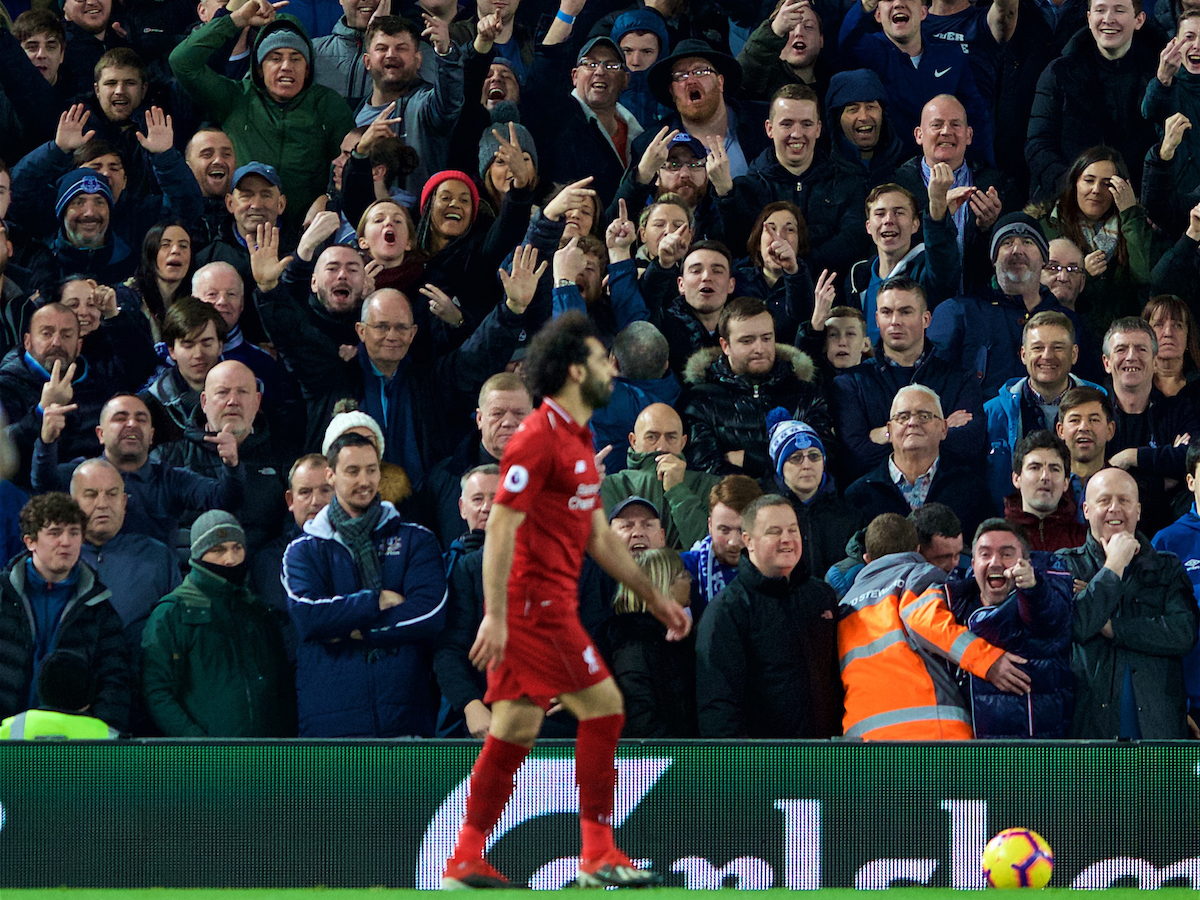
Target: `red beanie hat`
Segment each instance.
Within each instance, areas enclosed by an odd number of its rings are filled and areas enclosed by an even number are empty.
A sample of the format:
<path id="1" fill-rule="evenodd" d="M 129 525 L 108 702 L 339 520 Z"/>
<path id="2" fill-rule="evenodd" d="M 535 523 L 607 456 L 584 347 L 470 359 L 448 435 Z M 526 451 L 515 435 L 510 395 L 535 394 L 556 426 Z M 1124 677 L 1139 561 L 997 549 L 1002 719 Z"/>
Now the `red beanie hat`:
<path id="1" fill-rule="evenodd" d="M 480 204 L 480 198 L 478 190 L 471 176 L 459 170 L 443 170 L 430 177 L 422 190 L 420 198 L 420 208 L 422 216 L 426 211 L 429 201 L 439 186 L 444 182 L 454 180 L 462 182 L 470 192 L 472 203 L 471 220 L 473 224 L 477 217 Z"/>

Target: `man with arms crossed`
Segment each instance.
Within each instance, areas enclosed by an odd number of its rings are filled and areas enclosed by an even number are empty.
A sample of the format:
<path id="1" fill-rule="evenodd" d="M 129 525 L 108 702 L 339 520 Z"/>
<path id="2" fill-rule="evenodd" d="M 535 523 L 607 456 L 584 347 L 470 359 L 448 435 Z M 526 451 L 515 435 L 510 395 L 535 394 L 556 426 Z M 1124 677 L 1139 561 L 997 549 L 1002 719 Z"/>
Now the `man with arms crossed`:
<path id="1" fill-rule="evenodd" d="M 479 668 L 490 665 L 485 702 L 493 709 L 488 735 L 472 773 L 465 819 L 443 877 L 443 888 L 508 887 L 508 881 L 482 858 L 486 839 L 502 813 L 513 788 L 513 778 L 534 743 L 553 697 L 578 719 L 576 765 L 583 842 L 577 882 L 581 886 L 646 886 L 662 883 L 660 874 L 638 868 L 614 845 L 611 826 L 615 784 L 614 755 L 624 721 L 622 697 L 599 654 L 580 623 L 577 610 L 578 582 L 585 550 L 613 577 L 626 584 L 668 628 L 668 638 L 682 639 L 691 625 L 682 609 L 661 594 L 645 576 L 605 521 L 588 423 L 593 411 L 609 401 L 615 371 L 593 326 L 581 312 L 567 312 L 543 328 L 533 339 L 525 363 L 525 376 L 534 398 L 545 398 L 506 445 L 501 462 L 502 481 L 486 526 L 483 565 L 485 613 L 469 658 Z"/>

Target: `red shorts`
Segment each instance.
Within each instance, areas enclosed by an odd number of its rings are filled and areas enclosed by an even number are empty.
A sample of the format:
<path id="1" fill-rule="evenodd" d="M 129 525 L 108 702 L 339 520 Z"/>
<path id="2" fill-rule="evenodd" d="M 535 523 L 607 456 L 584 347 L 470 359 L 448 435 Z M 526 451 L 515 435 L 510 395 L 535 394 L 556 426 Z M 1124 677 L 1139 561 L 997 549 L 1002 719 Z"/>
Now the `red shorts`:
<path id="1" fill-rule="evenodd" d="M 553 697 L 577 692 L 599 683 L 611 676 L 603 659 L 575 615 L 540 622 L 510 617 L 507 642 L 503 659 L 489 668 L 485 703 L 526 698 L 544 709 L 549 708 Z"/>

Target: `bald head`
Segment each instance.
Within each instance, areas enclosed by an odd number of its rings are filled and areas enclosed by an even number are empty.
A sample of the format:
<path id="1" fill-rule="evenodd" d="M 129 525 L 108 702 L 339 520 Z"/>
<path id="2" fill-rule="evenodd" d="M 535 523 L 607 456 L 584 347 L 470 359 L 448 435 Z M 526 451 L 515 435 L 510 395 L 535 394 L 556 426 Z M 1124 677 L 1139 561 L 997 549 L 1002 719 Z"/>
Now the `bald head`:
<path id="1" fill-rule="evenodd" d="M 70 486 L 70 493 L 88 518 L 85 528 L 85 540 L 96 545 L 103 545 L 116 536 L 123 526 L 126 507 L 126 497 L 123 479 L 116 467 L 105 458 L 87 460 L 78 466 L 72 476 Z"/>
<path id="2" fill-rule="evenodd" d="M 100 423 L 96 429 L 97 436 L 104 449 L 104 457 L 123 471 L 133 471 L 146 463 L 154 434 L 151 415 L 147 404 L 140 398 L 131 394 L 118 394 L 107 401 L 101 410 Z"/>
<path id="3" fill-rule="evenodd" d="M 945 163 L 955 170 L 963 165 L 966 151 L 973 138 L 973 129 L 969 126 L 965 106 L 951 94 L 941 94 L 928 101 L 923 108 L 919 125 L 914 131 L 914 135 L 923 150 L 925 162 L 931 167 L 937 163 Z"/>
<path id="4" fill-rule="evenodd" d="M 1112 467 L 1103 469 L 1088 480 L 1083 509 L 1094 538 L 1103 543 L 1120 531 L 1134 536 L 1140 517 L 1140 507 L 1138 486 L 1134 478 L 1123 469 Z"/>
<path id="5" fill-rule="evenodd" d="M 208 373 L 201 396 L 201 406 L 205 413 L 209 429 L 216 433 L 227 428 L 232 431 L 239 443 L 250 434 L 261 404 L 261 396 L 255 375 L 249 367 L 239 361 L 227 360 L 216 365 Z"/>
<path id="6" fill-rule="evenodd" d="M 686 441 L 680 416 L 671 406 L 663 403 L 654 403 L 642 410 L 635 422 L 634 430 L 629 436 L 631 448 L 635 451 L 646 453 L 656 452 L 663 453 L 682 454 Z"/>

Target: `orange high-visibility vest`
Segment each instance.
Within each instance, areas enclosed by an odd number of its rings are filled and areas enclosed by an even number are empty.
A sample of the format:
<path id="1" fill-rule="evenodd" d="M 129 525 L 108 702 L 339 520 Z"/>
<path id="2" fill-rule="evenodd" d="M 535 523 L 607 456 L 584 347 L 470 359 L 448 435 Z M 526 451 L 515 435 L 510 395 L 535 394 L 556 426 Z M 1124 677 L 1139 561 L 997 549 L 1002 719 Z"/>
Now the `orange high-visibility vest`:
<path id="1" fill-rule="evenodd" d="M 945 659 L 983 678 L 1004 651 L 991 645 L 955 621 L 944 590 L 945 573 L 928 563 L 917 553 L 887 555 L 864 568 L 841 604 L 843 615 L 838 627 L 838 653 L 845 695 L 844 736 L 876 740 L 946 740 L 974 738 L 970 714 Z"/>

